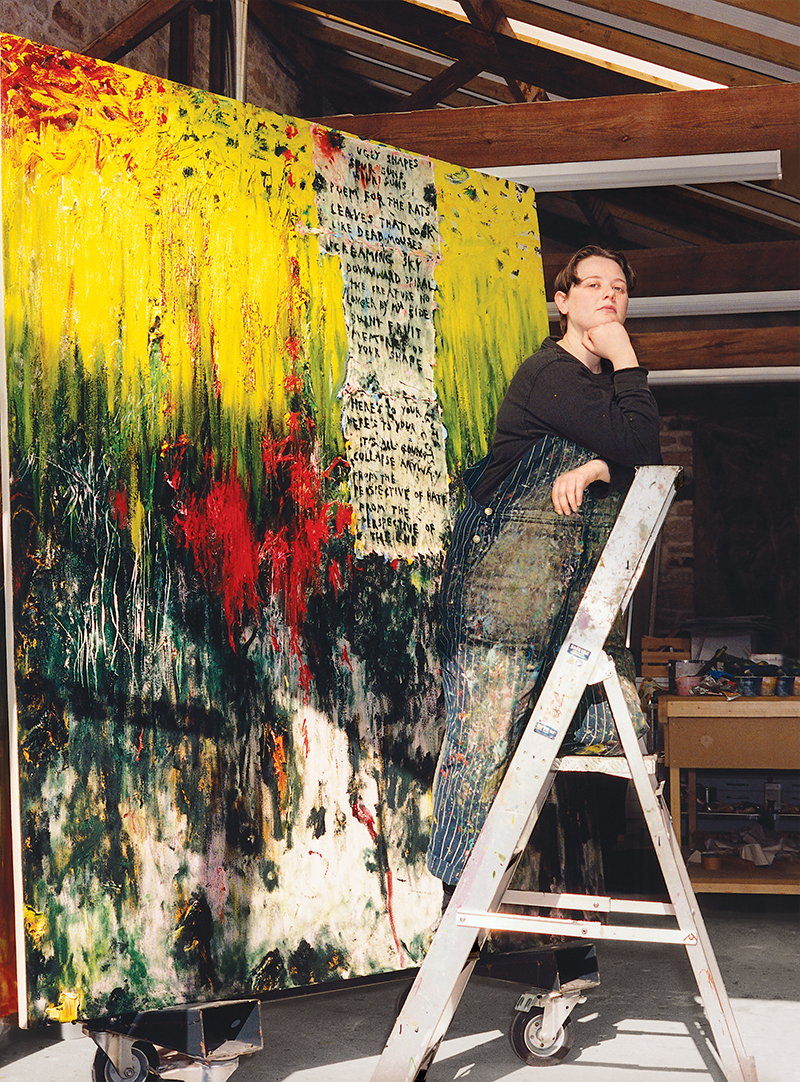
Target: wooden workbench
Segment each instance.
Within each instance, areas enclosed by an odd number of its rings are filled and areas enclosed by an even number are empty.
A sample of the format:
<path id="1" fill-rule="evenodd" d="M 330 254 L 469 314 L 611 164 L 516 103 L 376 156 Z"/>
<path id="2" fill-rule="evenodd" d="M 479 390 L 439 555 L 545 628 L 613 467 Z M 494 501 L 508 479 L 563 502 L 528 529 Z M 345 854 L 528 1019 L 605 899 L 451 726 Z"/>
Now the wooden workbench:
<path id="1" fill-rule="evenodd" d="M 710 696 L 660 696 L 658 702 L 659 722 L 664 734 L 664 762 L 669 771 L 671 813 L 676 834 L 681 841 L 680 769 L 688 771 L 688 832 L 690 843 L 697 828 L 696 769 L 800 770 L 800 697 L 744 697 L 730 701 Z M 769 867 L 759 867 L 738 858 L 723 858 L 721 869 L 709 870 L 696 865 L 689 865 L 694 890 L 706 892 L 777 893 L 800 894 L 800 861 L 779 860 Z"/>

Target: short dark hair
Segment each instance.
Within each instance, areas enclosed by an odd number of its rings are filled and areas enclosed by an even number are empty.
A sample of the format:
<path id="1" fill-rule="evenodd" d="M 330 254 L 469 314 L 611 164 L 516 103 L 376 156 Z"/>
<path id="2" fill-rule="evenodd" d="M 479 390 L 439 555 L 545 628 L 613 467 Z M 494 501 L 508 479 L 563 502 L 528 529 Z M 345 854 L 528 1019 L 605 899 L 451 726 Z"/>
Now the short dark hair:
<path id="1" fill-rule="evenodd" d="M 628 293 L 632 294 L 635 289 L 637 278 L 633 269 L 622 252 L 608 249 L 595 245 L 588 245 L 576 252 L 555 278 L 554 287 L 554 293 L 561 292 L 568 293 L 570 288 L 580 282 L 577 272 L 577 266 L 582 260 L 591 256 L 598 256 L 610 259 L 619 265 L 625 277 Z M 567 319 L 566 315 L 560 315 L 560 327 L 562 335 L 567 332 Z"/>

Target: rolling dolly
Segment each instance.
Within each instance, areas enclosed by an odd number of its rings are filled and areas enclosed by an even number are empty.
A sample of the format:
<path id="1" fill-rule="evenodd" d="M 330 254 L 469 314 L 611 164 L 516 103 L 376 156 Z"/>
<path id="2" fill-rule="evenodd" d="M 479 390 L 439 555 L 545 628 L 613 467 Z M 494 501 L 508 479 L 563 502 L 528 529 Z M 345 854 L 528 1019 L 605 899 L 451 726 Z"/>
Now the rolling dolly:
<path id="1" fill-rule="evenodd" d="M 483 944 L 490 930 L 527 931 L 575 938 L 674 943 L 685 947 L 727 1082 L 758 1082 L 754 1062 L 746 1054 L 657 779 L 649 772 L 614 667 L 602 648 L 616 616 L 628 603 L 674 496 L 680 467 L 640 467 L 487 817 L 485 824 L 372 1075 L 372 1082 L 415 1082 L 426 1077 L 479 956 L 474 948 Z M 668 890 L 669 903 L 507 890 L 519 857 L 527 843 L 561 763 L 557 756 L 585 687 L 602 681 L 624 753 L 620 766 L 629 771 Z M 570 1013 L 578 1000 L 573 996 L 532 993 L 526 1003 L 537 1012 L 521 1025 L 520 1044 L 541 1060 L 553 1059 L 564 1046 Z M 602 913 L 633 913 L 672 918 L 676 926 L 628 927 L 591 921 L 502 912 L 501 903 Z"/>
<path id="2" fill-rule="evenodd" d="M 92 1082 L 155 1082 L 159 1078 L 180 1080 L 184 1082 L 224 1082 L 238 1068 L 239 1058 L 263 1049 L 259 1000 L 216 1002 L 125 1014 L 85 1023 L 82 1030 L 98 1047 L 92 1069 Z"/>
<path id="3" fill-rule="evenodd" d="M 571 1047 L 569 1017 L 574 1007 L 586 1000 L 586 992 L 600 983 L 595 947 L 578 941 L 554 946 L 533 952 L 520 951 L 499 960 L 491 955 L 477 963 L 475 972 L 497 979 L 529 984 L 529 989 L 521 994 L 516 1002 L 514 1015 L 509 1032 L 510 1042 L 516 1054 L 529 1065 L 539 1065 L 546 1061 L 557 1061 L 566 1057 Z M 543 1020 L 546 1013 L 552 1034 L 545 1032 Z"/>

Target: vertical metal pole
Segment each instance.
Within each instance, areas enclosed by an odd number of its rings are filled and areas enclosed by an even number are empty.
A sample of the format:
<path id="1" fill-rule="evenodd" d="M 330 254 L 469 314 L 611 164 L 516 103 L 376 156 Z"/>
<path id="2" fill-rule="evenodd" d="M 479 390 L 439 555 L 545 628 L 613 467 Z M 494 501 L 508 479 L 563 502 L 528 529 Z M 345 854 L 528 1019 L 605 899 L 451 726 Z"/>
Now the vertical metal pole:
<path id="1" fill-rule="evenodd" d="M 249 0 L 232 0 L 233 10 L 233 59 L 234 63 L 232 96 L 240 101 L 244 101 L 246 93 L 248 10 Z"/>

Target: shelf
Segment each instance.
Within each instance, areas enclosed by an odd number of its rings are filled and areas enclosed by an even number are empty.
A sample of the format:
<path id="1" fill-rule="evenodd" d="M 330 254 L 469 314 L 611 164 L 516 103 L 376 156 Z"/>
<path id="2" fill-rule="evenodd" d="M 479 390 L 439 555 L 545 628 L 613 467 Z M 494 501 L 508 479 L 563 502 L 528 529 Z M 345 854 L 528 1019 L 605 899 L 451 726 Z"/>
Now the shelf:
<path id="1" fill-rule="evenodd" d="M 757 866 L 740 858 L 722 856 L 720 869 L 705 869 L 699 863 L 686 863 L 695 893 L 723 893 L 800 895 L 800 859 L 777 859 L 769 866 Z"/>
<path id="2" fill-rule="evenodd" d="M 680 845 L 682 830 L 682 814 L 688 821 L 688 833 L 691 838 L 697 833 L 698 818 L 750 823 L 764 813 L 699 811 L 697 807 L 697 771 L 753 770 L 782 771 L 800 769 L 800 701 L 796 698 L 743 698 L 727 701 L 710 697 L 658 696 L 658 721 L 664 736 L 664 763 L 669 772 L 671 814 Z M 719 869 L 705 869 L 699 864 L 687 865 L 695 892 L 786 894 L 800 894 L 800 859 L 782 857 L 767 867 L 758 867 L 735 856 L 725 856 Z M 688 810 L 682 813 L 680 771 L 687 770 Z M 787 822 L 798 819 L 797 813 L 777 814 Z"/>

